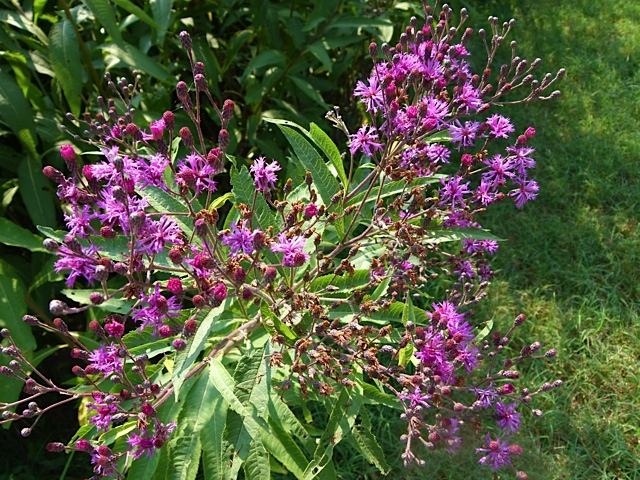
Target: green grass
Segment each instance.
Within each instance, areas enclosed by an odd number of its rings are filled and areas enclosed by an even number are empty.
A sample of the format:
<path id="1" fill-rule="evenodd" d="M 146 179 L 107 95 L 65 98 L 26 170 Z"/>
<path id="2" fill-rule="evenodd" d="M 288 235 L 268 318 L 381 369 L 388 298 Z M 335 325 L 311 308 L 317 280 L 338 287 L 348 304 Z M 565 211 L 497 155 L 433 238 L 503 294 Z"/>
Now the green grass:
<path id="1" fill-rule="evenodd" d="M 557 360 L 527 364 L 520 384 L 537 387 L 544 381 L 562 378 L 566 386 L 537 398 L 533 405 L 546 411 L 542 419 L 526 418 L 527 426 L 517 439 L 526 452 L 516 465 L 535 479 L 640 479 L 640 305 L 640 239 L 638 223 L 640 212 L 640 9 L 636 1 L 520 0 L 509 2 L 464 2 L 472 15 L 470 24 L 479 29 L 490 13 L 504 20 L 515 17 L 518 21 L 510 40 L 518 40 L 519 55 L 528 58 L 542 57 L 542 73 L 565 67 L 568 73 L 561 83 L 562 96 L 553 101 L 506 109 L 519 130 L 532 124 L 538 132 L 532 143 L 537 149 L 536 177 L 541 187 L 539 198 L 520 211 L 505 203 L 486 215 L 483 224 L 506 241 L 494 261 L 496 276 L 487 301 L 477 314 L 492 317 L 504 330 L 521 311 L 529 316 L 515 342 L 541 341 L 546 348 L 558 348 Z M 412 478 L 491 478 L 491 472 L 478 470 L 473 455 L 464 454 L 460 457 L 432 456 L 433 461 L 421 472 L 410 472 Z M 377 425 L 388 452 L 397 452 L 399 441 L 388 434 L 399 430 L 399 422 L 384 416 Z M 390 478 L 396 478 L 402 467 L 398 461 Z M 343 478 L 363 478 L 354 472 Z M 508 471 L 499 478 L 515 478 Z"/>

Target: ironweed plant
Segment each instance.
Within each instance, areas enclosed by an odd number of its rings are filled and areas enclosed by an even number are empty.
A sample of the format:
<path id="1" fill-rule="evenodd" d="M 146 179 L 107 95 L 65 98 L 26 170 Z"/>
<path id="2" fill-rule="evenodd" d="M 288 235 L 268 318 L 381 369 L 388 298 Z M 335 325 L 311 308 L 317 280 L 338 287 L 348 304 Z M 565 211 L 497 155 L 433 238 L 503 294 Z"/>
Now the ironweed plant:
<path id="1" fill-rule="evenodd" d="M 69 443 L 49 443 L 49 451 L 88 453 L 96 477 L 153 478 L 155 472 L 193 479 L 200 468 L 206 478 L 269 478 L 274 464 L 301 479 L 336 478 L 331 459 L 335 445 L 346 438 L 384 474 L 390 469 L 370 428 L 369 403 L 395 408 L 406 423 L 404 465 L 426 465 L 429 450 L 444 449 L 454 453 L 464 442 L 475 443 L 481 469 L 512 469 L 518 478 L 528 477 L 514 465 L 523 449 L 512 440 L 521 427 L 524 410 L 543 415 L 531 406 L 535 396 L 561 385 L 561 380 L 536 386 L 516 386 L 521 363 L 556 356 L 537 342 L 516 350 L 509 343 L 526 316 L 520 314 L 506 332 L 491 332 L 491 322 L 474 317 L 474 306 L 486 296 L 492 273 L 488 258 L 498 250 L 498 240 L 479 224 L 481 213 L 498 202 L 513 201 L 518 208 L 537 197 L 538 185 L 532 178 L 534 128 L 517 130 L 508 117 L 492 112 L 501 105 L 553 98 L 560 92 L 545 93 L 565 72 L 533 78 L 541 59 L 530 62 L 516 55 L 516 42 L 510 42 L 511 61 L 492 71 L 496 53 L 515 24 L 489 17 L 490 31 L 478 30 L 488 58 L 480 73 L 473 73 L 466 44 L 474 37 L 463 8 L 457 23 L 449 6 L 426 7 L 423 27 L 415 17 L 395 46 L 370 44 L 373 72 L 354 88 L 368 119 L 356 133 L 350 133 L 337 106 L 326 117 L 348 137 L 348 153 L 344 154 L 314 123 L 308 130 L 285 120 L 273 120 L 292 147 L 292 158 L 307 171 L 303 185 L 277 177 L 282 160 L 255 158 L 249 166 L 225 153 L 229 142 L 228 123 L 238 108 L 230 99 L 220 103 L 210 94 L 203 64 L 194 59 L 189 33 L 179 35 L 192 67 L 193 83 L 177 82 L 176 96 L 193 124 L 178 128 L 171 110 L 145 128 L 133 121 L 137 83 L 105 76 L 113 98 L 98 97 L 98 111 L 73 120 L 86 126 L 85 137 L 74 139 L 100 153 L 99 163 L 81 165 L 75 148 L 67 144 L 59 150 L 69 170 L 66 174 L 47 166 L 43 173 L 58 184 L 58 196 L 66 207 L 66 233 L 42 227 L 45 249 L 57 255 L 56 270 L 68 273 L 65 294 L 78 306 L 52 300 L 53 326 L 27 314 L 25 323 L 62 334 L 73 344 L 77 385 L 67 389 L 33 368 L 5 328 L 3 354 L 12 359 L 0 372 L 24 382 L 24 397 L 2 407 L 2 423 L 34 418 L 20 433 L 27 437 L 44 413 L 63 403 L 80 402 L 89 418 Z M 101 346 L 91 350 L 70 331 L 62 317 L 95 310 L 90 326 Z M 211 104 L 222 122 L 216 143 L 210 146 L 201 129 L 203 101 Z M 321 431 L 312 426 L 307 401 L 326 407 L 328 420 Z M 52 393 L 61 399 L 43 409 L 37 402 Z M 229 172 L 231 189 L 223 192 L 218 175 Z"/>

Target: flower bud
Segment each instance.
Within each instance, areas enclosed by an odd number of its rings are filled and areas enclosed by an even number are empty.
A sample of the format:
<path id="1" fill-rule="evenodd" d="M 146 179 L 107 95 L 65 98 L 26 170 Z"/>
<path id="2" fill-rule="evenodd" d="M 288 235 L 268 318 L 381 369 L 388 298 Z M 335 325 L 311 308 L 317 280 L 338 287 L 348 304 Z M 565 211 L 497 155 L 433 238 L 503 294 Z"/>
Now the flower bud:
<path id="1" fill-rule="evenodd" d="M 170 111 L 165 111 L 162 118 L 164 122 L 165 126 L 169 131 L 173 131 L 175 126 L 175 121 L 174 114 Z"/>
<path id="2" fill-rule="evenodd" d="M 184 145 L 188 148 L 193 148 L 194 146 L 194 140 L 192 135 L 188 127 L 187 128 L 186 126 L 181 128 L 179 132 L 180 138 L 181 138 Z"/>
<path id="3" fill-rule="evenodd" d="M 35 317 L 31 315 L 24 315 L 22 319 L 26 324 L 32 326 L 36 326 L 39 324 L 39 320 Z"/>
<path id="4" fill-rule="evenodd" d="M 158 330 L 158 334 L 163 338 L 167 338 L 171 336 L 172 335 L 172 331 L 170 326 L 166 325 L 162 325 Z"/>
<path id="5" fill-rule="evenodd" d="M 48 452 L 57 453 L 63 452 L 65 450 L 65 446 L 63 443 L 57 442 L 51 442 L 47 444 L 46 449 Z"/>
<path id="6" fill-rule="evenodd" d="M 184 349 L 186 347 L 187 343 L 184 339 L 180 338 L 176 338 L 172 343 L 173 347 L 178 351 L 180 351 Z"/>
<path id="7" fill-rule="evenodd" d="M 220 148 L 224 149 L 225 148 L 229 145 L 229 132 L 225 129 L 221 129 L 218 136 L 218 143 L 220 147 Z"/>
<path id="8" fill-rule="evenodd" d="M 48 238 L 43 241 L 43 245 L 46 250 L 53 253 L 54 252 L 58 251 L 59 247 L 59 245 L 55 240 Z"/>
<path id="9" fill-rule="evenodd" d="M 181 31 L 179 35 L 181 43 L 184 48 L 189 51 L 192 49 L 192 40 L 188 32 L 184 31 Z"/>
<path id="10" fill-rule="evenodd" d="M 67 311 L 68 307 L 66 303 L 60 300 L 54 299 L 49 304 L 49 310 L 51 314 L 56 315 L 62 315 Z"/>

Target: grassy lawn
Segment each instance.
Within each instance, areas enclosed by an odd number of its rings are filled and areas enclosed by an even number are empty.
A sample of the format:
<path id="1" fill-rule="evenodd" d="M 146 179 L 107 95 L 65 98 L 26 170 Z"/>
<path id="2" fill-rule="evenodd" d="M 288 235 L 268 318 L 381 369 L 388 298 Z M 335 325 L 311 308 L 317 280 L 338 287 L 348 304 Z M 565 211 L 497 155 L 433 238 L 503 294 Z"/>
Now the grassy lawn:
<path id="1" fill-rule="evenodd" d="M 486 216 L 483 224 L 508 241 L 503 243 L 494 263 L 496 275 L 489 298 L 479 314 L 493 317 L 503 331 L 518 313 L 525 312 L 530 320 L 523 326 L 516 347 L 538 339 L 546 348 L 558 348 L 557 360 L 528 364 L 522 383 L 537 388 L 542 382 L 562 378 L 566 386 L 536 399 L 534 407 L 546 411 L 542 419 L 527 418 L 527 427 L 517 440 L 526 450 L 517 465 L 535 479 L 640 479 L 640 279 L 640 239 L 638 227 L 640 204 L 640 3 L 622 1 L 520 0 L 516 1 L 466 2 L 477 30 L 490 13 L 505 21 L 512 17 L 519 20 L 510 40 L 518 40 L 518 54 L 533 61 L 536 56 L 543 58 L 542 73 L 565 67 L 568 73 L 559 86 L 563 94 L 555 101 L 505 109 L 520 130 L 532 124 L 538 132 L 532 144 L 537 148 L 536 178 L 542 187 L 537 201 L 518 211 L 511 205 L 503 204 Z M 416 478 L 492 478 L 490 471 L 477 471 L 474 455 L 464 453 L 450 460 L 438 454 Z M 381 436 L 389 439 L 385 448 L 392 451 L 397 438 L 384 431 L 396 428 L 392 417 L 386 427 L 381 421 Z M 515 478 L 508 473 L 495 478 Z"/>

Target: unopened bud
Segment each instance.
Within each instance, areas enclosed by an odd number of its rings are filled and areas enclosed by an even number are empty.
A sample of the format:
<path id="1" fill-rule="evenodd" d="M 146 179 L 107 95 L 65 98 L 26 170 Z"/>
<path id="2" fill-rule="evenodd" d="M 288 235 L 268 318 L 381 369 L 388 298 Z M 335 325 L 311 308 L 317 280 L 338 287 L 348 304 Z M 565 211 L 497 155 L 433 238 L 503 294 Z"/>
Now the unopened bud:
<path id="1" fill-rule="evenodd" d="M 194 146 L 194 140 L 192 135 L 188 127 L 185 126 L 180 129 L 179 134 L 182 141 L 187 148 L 193 148 Z"/>
<path id="2" fill-rule="evenodd" d="M 49 304 L 49 311 L 54 315 L 61 315 L 65 313 L 67 311 L 68 307 L 66 303 L 60 300 L 54 299 Z"/>
<path id="3" fill-rule="evenodd" d="M 184 48 L 189 51 L 192 49 L 192 40 L 188 32 L 184 31 L 181 31 L 179 35 L 181 43 Z"/>

